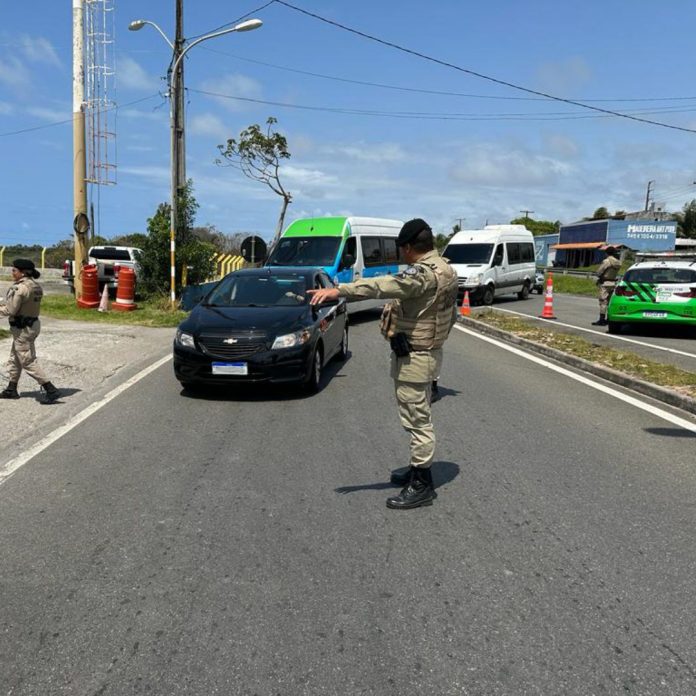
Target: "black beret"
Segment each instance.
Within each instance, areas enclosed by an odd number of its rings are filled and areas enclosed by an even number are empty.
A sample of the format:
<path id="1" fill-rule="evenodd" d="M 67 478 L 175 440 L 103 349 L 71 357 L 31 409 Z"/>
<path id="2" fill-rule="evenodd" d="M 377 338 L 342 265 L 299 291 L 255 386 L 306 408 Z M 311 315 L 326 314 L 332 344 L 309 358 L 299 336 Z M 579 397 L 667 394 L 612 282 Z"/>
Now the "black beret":
<path id="1" fill-rule="evenodd" d="M 429 225 L 423 219 L 417 218 L 405 223 L 402 227 L 397 238 L 397 246 L 403 246 L 413 241 L 418 235 L 418 234 L 424 230 L 432 231 Z"/>
<path id="2" fill-rule="evenodd" d="M 23 272 L 31 277 L 36 278 L 40 277 L 40 273 L 36 270 L 34 262 L 29 259 L 23 259 L 19 258 L 21 259 L 16 259 L 12 262 L 12 266 L 17 269 Z"/>

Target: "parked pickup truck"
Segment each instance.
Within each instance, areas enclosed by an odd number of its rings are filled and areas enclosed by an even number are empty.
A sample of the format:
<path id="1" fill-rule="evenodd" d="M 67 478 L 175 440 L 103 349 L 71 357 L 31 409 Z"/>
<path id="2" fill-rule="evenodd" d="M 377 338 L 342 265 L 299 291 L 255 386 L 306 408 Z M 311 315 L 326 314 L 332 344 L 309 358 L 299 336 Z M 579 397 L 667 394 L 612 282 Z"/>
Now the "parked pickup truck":
<path id="1" fill-rule="evenodd" d="M 117 246 L 92 246 L 88 252 L 88 264 L 97 266 L 100 292 L 106 284 L 111 288 L 116 288 L 120 268 L 127 267 L 135 270 L 137 279 L 138 266 L 136 258 L 136 253 L 142 250 L 133 247 Z M 69 285 L 74 293 L 74 260 L 66 259 L 62 277 L 64 282 Z"/>

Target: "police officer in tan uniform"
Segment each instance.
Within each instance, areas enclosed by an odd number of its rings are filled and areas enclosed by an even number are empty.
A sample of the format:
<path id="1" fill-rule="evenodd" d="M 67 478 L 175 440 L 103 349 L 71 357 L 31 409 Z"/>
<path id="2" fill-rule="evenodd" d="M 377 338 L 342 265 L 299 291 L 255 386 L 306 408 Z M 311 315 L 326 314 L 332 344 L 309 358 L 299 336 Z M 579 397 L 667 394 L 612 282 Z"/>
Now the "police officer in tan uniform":
<path id="1" fill-rule="evenodd" d="M 621 266 L 618 249 L 613 246 L 608 246 L 604 248 L 607 256 L 597 269 L 596 273 L 597 277 L 599 308 L 599 319 L 591 324 L 598 326 L 606 326 L 608 323 L 606 318 L 608 305 L 610 299 L 613 294 L 615 288 L 617 275 Z"/>
<path id="2" fill-rule="evenodd" d="M 393 473 L 391 481 L 404 486 L 399 495 L 387 499 L 387 507 L 397 509 L 407 509 L 430 504 L 436 496 L 430 467 L 434 459 L 435 440 L 430 409 L 432 384 L 439 374 L 442 361 L 442 347 L 456 320 L 457 274 L 435 250 L 432 230 L 423 219 L 414 219 L 404 224 L 397 239 L 402 257 L 410 266 L 396 276 L 383 276 L 340 285 L 336 288 L 308 291 L 313 305 L 343 297 L 354 300 L 371 299 L 392 299 L 382 314 L 381 329 L 391 346 L 391 375 L 394 380 L 396 397 L 401 424 L 410 436 L 410 467 L 405 475 Z"/>
<path id="3" fill-rule="evenodd" d="M 15 259 L 11 271 L 14 282 L 7 292 L 5 303 L 0 305 L 0 316 L 8 316 L 13 341 L 8 365 L 9 381 L 7 388 L 0 393 L 0 399 L 16 399 L 20 397 L 17 387 L 22 371 L 24 371 L 36 380 L 44 390 L 46 402 L 52 402 L 59 398 L 60 392 L 49 380 L 36 361 L 35 342 L 41 328 L 39 316 L 43 290 L 36 280 L 40 275 L 32 261 L 25 259 Z"/>

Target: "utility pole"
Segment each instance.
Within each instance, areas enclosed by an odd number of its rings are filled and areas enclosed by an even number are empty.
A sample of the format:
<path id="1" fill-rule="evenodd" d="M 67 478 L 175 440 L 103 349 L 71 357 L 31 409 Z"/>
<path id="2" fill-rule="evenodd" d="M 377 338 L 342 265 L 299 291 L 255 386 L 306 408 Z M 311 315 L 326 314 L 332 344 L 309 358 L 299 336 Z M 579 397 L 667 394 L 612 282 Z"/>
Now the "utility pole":
<path id="1" fill-rule="evenodd" d="M 73 160 L 74 218 L 73 222 L 74 234 L 74 257 L 75 261 L 74 280 L 76 298 L 80 298 L 82 291 L 82 270 L 87 258 L 87 235 L 89 231 L 89 224 L 87 216 L 86 163 L 84 96 L 84 66 L 83 49 L 84 43 L 83 0 L 72 0 L 73 34 Z"/>
<path id="2" fill-rule="evenodd" d="M 534 213 L 536 211 L 530 210 L 521 210 L 518 212 L 524 213 L 525 217 L 525 220 L 529 219 L 529 215 L 530 213 Z"/>
<path id="3" fill-rule="evenodd" d="M 645 202 L 645 206 L 644 210 L 646 213 L 649 209 L 649 205 L 651 193 L 655 182 L 654 180 L 650 180 L 647 185 L 646 197 Z"/>
<path id="4" fill-rule="evenodd" d="M 176 86 L 175 92 L 176 96 L 175 115 L 176 153 L 175 166 L 176 170 L 177 194 L 180 199 L 186 184 L 185 132 L 185 101 L 184 78 L 184 61 L 180 61 L 174 77 Z M 174 65 L 183 51 L 185 40 L 183 30 L 183 10 L 184 0 L 176 0 L 176 30 L 172 63 Z"/>

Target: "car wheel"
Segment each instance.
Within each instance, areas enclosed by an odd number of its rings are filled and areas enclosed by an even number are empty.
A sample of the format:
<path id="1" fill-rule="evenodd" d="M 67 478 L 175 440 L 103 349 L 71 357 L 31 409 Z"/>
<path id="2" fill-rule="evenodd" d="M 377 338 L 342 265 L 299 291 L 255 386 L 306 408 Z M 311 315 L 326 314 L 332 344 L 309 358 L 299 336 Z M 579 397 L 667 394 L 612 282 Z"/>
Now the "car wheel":
<path id="1" fill-rule="evenodd" d="M 611 334 L 620 334 L 621 324 L 613 321 L 609 321 L 607 327 L 608 325 L 607 331 Z"/>
<path id="2" fill-rule="evenodd" d="M 348 356 L 348 327 L 346 323 L 343 330 L 343 334 L 339 350 L 337 354 L 337 358 L 341 361 L 345 361 Z"/>
<path id="3" fill-rule="evenodd" d="M 319 391 L 323 366 L 323 353 L 320 345 L 317 345 L 312 358 L 312 365 L 310 369 L 310 372 L 304 385 L 305 390 L 309 393 L 315 393 Z"/>
<path id="4" fill-rule="evenodd" d="M 486 306 L 490 306 L 493 304 L 494 296 L 494 289 L 490 286 L 488 286 L 484 289 L 481 300 L 482 304 Z"/>
<path id="5" fill-rule="evenodd" d="M 520 300 L 524 300 L 528 299 L 530 291 L 529 286 L 529 285 L 526 281 L 523 286 L 521 291 L 517 293 L 518 297 Z"/>

